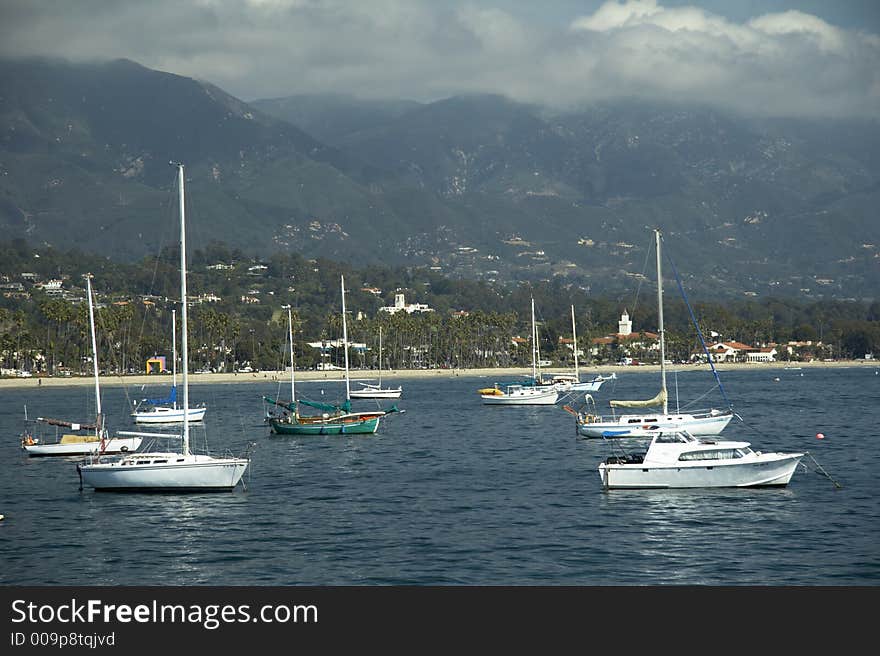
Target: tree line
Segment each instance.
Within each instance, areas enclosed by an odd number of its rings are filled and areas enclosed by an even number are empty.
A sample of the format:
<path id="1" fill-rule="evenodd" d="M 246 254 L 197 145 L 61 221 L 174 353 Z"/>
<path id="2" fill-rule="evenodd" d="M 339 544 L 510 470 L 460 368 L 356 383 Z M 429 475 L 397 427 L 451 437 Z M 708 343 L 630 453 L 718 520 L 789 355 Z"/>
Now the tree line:
<path id="1" fill-rule="evenodd" d="M 231 371 L 245 366 L 274 371 L 289 365 L 286 304 L 294 313 L 294 355 L 297 368 L 313 368 L 323 361 L 341 365 L 340 349 L 317 349 L 307 344 L 341 338 L 340 275 L 345 275 L 349 341 L 367 345 L 350 353 L 352 367 L 377 368 L 381 327 L 383 369 L 528 366 L 531 362 L 531 298 L 535 298 L 541 356 L 561 365 L 572 364 L 570 307 L 574 306 L 582 365 L 615 361 L 621 353 L 612 343 L 592 352 L 593 339 L 615 334 L 621 311 L 628 310 L 636 333 L 657 332 L 657 309 L 650 283 L 627 297 L 603 298 L 559 279 L 507 285 L 447 278 L 428 269 L 372 266 L 360 268 L 327 259 L 308 259 L 296 254 L 276 254 L 259 263 L 216 242 L 194 252 L 188 276 L 190 300 L 189 327 L 191 370 Z M 96 318 L 100 368 L 112 373 L 143 373 L 148 357 L 171 354 L 172 309 L 180 320 L 177 257 L 173 247 L 139 263 L 126 264 L 73 251 L 29 248 L 23 241 L 0 244 L 0 364 L 5 368 L 52 374 L 91 372 L 91 352 L 83 275 L 91 273 L 98 303 Z M 810 342 L 812 346 L 780 351 L 780 357 L 860 358 L 880 350 L 880 304 L 876 301 L 801 301 L 797 299 L 767 298 L 720 302 L 709 299 L 688 299 L 703 336 L 743 342 L 752 346 Z M 686 302 L 668 292 L 664 309 L 668 358 L 687 361 L 700 347 Z M 378 308 L 393 304 L 394 293 L 404 293 L 407 301 L 429 305 L 433 311 L 424 313 L 384 313 Z M 63 279 L 63 295 L 40 287 L 36 282 Z M 647 362 L 658 356 L 645 347 L 634 355 Z M 220 300 L 195 302 L 201 294 Z M 22 273 L 34 274 L 23 283 Z"/>

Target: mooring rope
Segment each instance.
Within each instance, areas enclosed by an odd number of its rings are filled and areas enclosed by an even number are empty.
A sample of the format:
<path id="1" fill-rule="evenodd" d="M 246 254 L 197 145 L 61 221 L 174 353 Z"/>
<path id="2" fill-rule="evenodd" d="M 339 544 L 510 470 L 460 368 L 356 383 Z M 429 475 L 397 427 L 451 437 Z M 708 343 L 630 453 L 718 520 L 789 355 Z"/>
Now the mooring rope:
<path id="1" fill-rule="evenodd" d="M 827 478 L 834 484 L 837 489 L 841 489 L 842 485 L 832 478 L 818 462 L 809 452 L 805 452 L 805 456 L 809 457 L 818 469 L 817 473 L 819 473 Z M 810 470 L 805 464 L 804 467 L 805 469 Z"/>

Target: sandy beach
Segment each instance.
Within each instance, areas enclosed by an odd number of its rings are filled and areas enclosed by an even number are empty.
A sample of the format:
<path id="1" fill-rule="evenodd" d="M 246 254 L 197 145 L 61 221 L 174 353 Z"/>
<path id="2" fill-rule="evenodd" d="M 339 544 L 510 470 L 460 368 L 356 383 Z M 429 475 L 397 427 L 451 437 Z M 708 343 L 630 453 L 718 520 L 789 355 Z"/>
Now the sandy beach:
<path id="1" fill-rule="evenodd" d="M 485 369 L 442 369 L 386 370 L 382 372 L 383 379 L 466 377 L 483 377 L 495 379 L 505 379 L 531 375 L 531 368 L 489 368 Z M 880 369 L 880 362 L 873 360 L 842 360 L 829 362 L 718 363 L 715 368 L 720 372 L 734 370 L 815 369 L 841 367 L 864 367 Z M 290 379 L 288 371 L 262 371 L 255 373 L 229 373 L 189 374 L 190 384 L 211 384 L 261 382 Z M 43 386 L 53 387 L 91 385 L 95 382 L 92 376 L 36 377 L 25 378 L 0 377 L 0 388 L 21 388 Z M 100 377 L 101 385 L 141 386 L 170 384 L 171 375 L 142 375 L 114 376 Z M 659 371 L 659 365 L 619 366 L 614 365 L 580 367 L 582 379 L 595 374 L 653 372 Z M 304 381 L 325 380 L 344 380 L 341 371 L 296 371 L 296 379 Z M 375 380 L 378 372 L 355 370 L 350 373 L 351 380 Z M 706 367 L 700 364 L 670 366 L 668 370 L 687 371 Z M 569 371 L 562 367 L 545 369 L 545 371 Z"/>

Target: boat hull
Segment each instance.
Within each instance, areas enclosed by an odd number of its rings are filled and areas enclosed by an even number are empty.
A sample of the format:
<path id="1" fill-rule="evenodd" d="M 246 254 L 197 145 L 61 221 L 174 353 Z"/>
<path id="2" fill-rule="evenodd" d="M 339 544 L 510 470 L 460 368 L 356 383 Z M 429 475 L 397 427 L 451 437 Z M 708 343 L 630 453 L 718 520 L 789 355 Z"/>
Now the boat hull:
<path id="1" fill-rule="evenodd" d="M 787 486 L 804 453 L 768 453 L 748 462 L 717 461 L 710 465 L 703 462 L 698 464 L 680 463 L 665 465 L 639 463 L 627 464 L 602 463 L 597 467 L 603 486 L 607 489 L 650 489 Z"/>
<path id="2" fill-rule="evenodd" d="M 596 381 L 576 383 L 562 387 L 560 391 L 571 392 L 594 392 L 599 391 L 605 380 Z"/>
<path id="3" fill-rule="evenodd" d="M 542 396 L 535 395 L 530 397 L 512 397 L 489 395 L 481 395 L 483 404 L 490 405 L 556 405 L 557 394 L 554 390 L 553 394 Z"/>
<path id="4" fill-rule="evenodd" d="M 150 457 L 132 461 L 125 459 L 115 462 L 90 464 L 78 466 L 82 483 L 99 491 L 137 492 L 230 491 L 236 487 L 245 471 L 249 461 L 241 458 L 214 458 L 209 456 L 172 454 L 143 454 Z"/>
<path id="5" fill-rule="evenodd" d="M 552 384 L 557 391 L 565 393 L 586 392 L 597 392 L 605 382 L 616 378 L 615 374 L 605 377 L 600 376 L 588 381 L 581 381 L 573 377 L 557 374 L 555 375 L 551 374 Z"/>
<path id="6" fill-rule="evenodd" d="M 272 433 L 280 435 L 303 435 L 312 436 L 352 434 L 374 434 L 378 429 L 380 416 L 373 416 L 368 418 L 338 419 L 329 419 L 325 421 L 298 421 L 269 419 Z"/>
<path id="7" fill-rule="evenodd" d="M 709 436 L 721 434 L 734 416 L 730 412 L 709 412 L 698 415 L 674 415 L 660 416 L 656 414 L 635 416 L 623 415 L 615 421 L 594 421 L 586 423 L 579 420 L 577 424 L 577 431 L 582 436 L 590 438 L 622 438 L 633 437 L 642 438 L 651 437 L 661 432 L 673 432 L 679 430 L 685 430 L 694 436 Z"/>
<path id="8" fill-rule="evenodd" d="M 22 446 L 29 456 L 34 457 L 67 456 L 79 456 L 95 454 L 100 450 L 100 439 L 86 442 L 62 443 L 38 443 Z M 143 438 L 136 437 L 134 438 L 110 438 L 105 445 L 104 454 L 114 454 L 137 451 Z"/>
<path id="9" fill-rule="evenodd" d="M 154 410 L 139 412 L 133 412 L 131 416 L 137 424 L 152 424 L 183 423 L 184 419 L 184 410 L 171 408 L 158 407 Z M 188 412 L 188 421 L 193 422 L 203 421 L 206 412 L 206 408 L 190 408 Z"/>
<path id="10" fill-rule="evenodd" d="M 379 389 L 375 390 L 369 389 L 364 390 L 352 390 L 349 396 L 353 399 L 399 399 L 403 391 L 400 389 Z"/>

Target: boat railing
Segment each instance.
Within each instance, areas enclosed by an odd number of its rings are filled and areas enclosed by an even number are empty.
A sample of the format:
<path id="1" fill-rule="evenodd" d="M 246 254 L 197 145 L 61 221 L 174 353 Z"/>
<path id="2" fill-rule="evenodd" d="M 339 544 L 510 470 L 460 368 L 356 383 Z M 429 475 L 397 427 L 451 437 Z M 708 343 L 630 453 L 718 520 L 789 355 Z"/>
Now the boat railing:
<path id="1" fill-rule="evenodd" d="M 664 415 L 663 413 L 643 413 L 642 415 L 632 416 L 629 422 L 633 424 L 644 423 L 648 423 L 662 419 L 672 419 L 685 416 L 696 419 L 708 419 L 722 416 L 729 413 L 724 411 L 712 408 L 682 412 L 670 412 Z M 589 417 L 589 421 L 581 421 L 581 423 L 593 423 L 618 422 L 622 418 L 630 415 L 619 415 L 613 412 L 609 415 L 587 414 L 582 414 L 583 417 Z"/>

